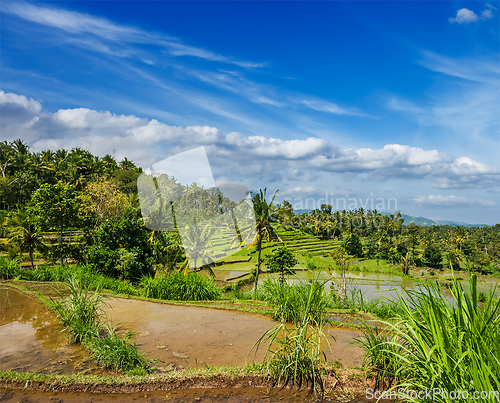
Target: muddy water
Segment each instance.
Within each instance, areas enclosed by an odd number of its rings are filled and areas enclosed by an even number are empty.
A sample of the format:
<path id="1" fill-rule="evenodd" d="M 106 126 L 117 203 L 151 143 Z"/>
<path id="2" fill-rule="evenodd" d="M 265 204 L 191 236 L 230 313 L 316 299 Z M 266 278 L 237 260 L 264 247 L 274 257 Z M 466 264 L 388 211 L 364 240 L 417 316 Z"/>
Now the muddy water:
<path id="1" fill-rule="evenodd" d="M 278 323 L 269 318 L 245 313 L 237 313 L 204 308 L 176 306 L 142 301 L 121 299 L 109 299 L 107 313 L 114 323 L 120 322 L 120 328 L 130 329 L 138 333 L 137 342 L 141 351 L 149 353 L 149 358 L 157 358 L 161 360 L 160 367 L 165 371 L 174 368 L 191 366 L 196 367 L 208 365 L 225 365 L 238 366 L 255 360 L 262 361 L 265 349 L 260 348 L 256 355 L 248 354 L 257 340 L 269 329 Z M 325 351 L 329 361 L 339 360 L 346 365 L 360 365 L 362 353 L 358 347 L 350 347 L 351 339 L 360 333 L 341 329 L 329 328 L 326 332 L 335 337 L 335 341 L 330 339 L 331 351 Z"/>
<path id="2" fill-rule="evenodd" d="M 0 370 L 15 370 L 19 372 L 31 371 L 45 373 L 69 374 L 74 372 L 87 373 L 99 373 L 102 372 L 86 361 L 89 354 L 80 346 L 67 344 L 65 335 L 60 334 L 61 328 L 58 323 L 56 316 L 37 299 L 13 288 L 4 287 L 0 285 Z"/>
<path id="3" fill-rule="evenodd" d="M 265 388 L 244 388 L 210 389 L 196 389 L 172 391 L 157 391 L 134 393 L 106 394 L 96 394 L 84 392 L 52 392 L 0 389 L 0 401 L 12 403 L 24 402 L 28 403 L 58 403 L 63 402 L 73 403 L 104 402 L 130 402 L 153 403 L 162 403 L 166 401 L 173 403 L 189 402 L 206 403 L 239 403 L 244 402 L 253 403 L 288 402 L 296 403 L 309 402 L 319 403 L 332 401 L 327 398 L 323 399 L 316 398 L 304 391 L 288 390 L 269 390 Z M 363 403 L 374 402 L 363 397 L 359 397 L 350 401 L 350 403 Z"/>
<path id="4" fill-rule="evenodd" d="M 256 353 L 249 353 L 255 343 L 265 332 L 277 323 L 273 320 L 263 316 L 204 308 L 179 306 L 127 299 L 109 298 L 105 309 L 108 317 L 123 330 L 131 330 L 138 333 L 137 341 L 140 351 L 147 353 L 150 359 L 159 359 L 158 366 L 160 371 L 169 371 L 175 368 L 226 365 L 237 366 L 254 361 L 262 362 L 265 345 Z M 85 360 L 88 356 L 84 349 L 76 345 L 68 345 L 64 336 L 59 333 L 61 329 L 55 316 L 38 300 L 15 289 L 0 286 L 0 369 L 54 373 L 72 373 L 78 371 L 86 373 L 99 373 L 97 369 Z M 325 349 L 328 361 L 340 360 L 345 365 L 360 365 L 363 351 L 350 345 L 352 338 L 360 335 L 356 331 L 328 327 L 325 332 L 335 338 L 330 340 L 330 350 Z M 43 285 L 37 288 L 33 283 L 32 290 L 52 292 Z"/>

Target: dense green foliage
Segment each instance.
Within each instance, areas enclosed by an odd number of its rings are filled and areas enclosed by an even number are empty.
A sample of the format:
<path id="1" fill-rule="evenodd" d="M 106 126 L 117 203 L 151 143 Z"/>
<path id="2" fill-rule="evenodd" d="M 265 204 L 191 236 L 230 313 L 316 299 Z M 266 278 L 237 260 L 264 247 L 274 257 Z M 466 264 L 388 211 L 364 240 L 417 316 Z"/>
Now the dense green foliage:
<path id="1" fill-rule="evenodd" d="M 265 260 L 265 263 L 270 273 L 271 272 L 280 272 L 281 281 L 283 282 L 285 274 L 291 273 L 289 269 L 293 268 L 298 262 L 293 253 L 289 249 L 284 246 L 280 246 L 269 254 L 268 254 Z"/>
<path id="2" fill-rule="evenodd" d="M 83 253 L 83 260 L 96 271 L 110 277 L 125 279 L 133 281 L 137 280 L 144 275 L 149 275 L 153 274 L 153 248 L 150 242 L 148 241 L 149 233 L 133 210 L 129 209 L 119 219 L 106 221 L 97 229 L 90 234 L 86 247 Z"/>
<path id="3" fill-rule="evenodd" d="M 143 277 L 139 285 L 143 288 L 144 296 L 148 298 L 183 301 L 193 301 L 214 300 L 221 297 L 222 292 L 211 278 L 204 277 L 195 273 L 190 273 L 186 275 L 179 272 L 174 272 L 166 276 L 154 278 L 148 277 Z"/>

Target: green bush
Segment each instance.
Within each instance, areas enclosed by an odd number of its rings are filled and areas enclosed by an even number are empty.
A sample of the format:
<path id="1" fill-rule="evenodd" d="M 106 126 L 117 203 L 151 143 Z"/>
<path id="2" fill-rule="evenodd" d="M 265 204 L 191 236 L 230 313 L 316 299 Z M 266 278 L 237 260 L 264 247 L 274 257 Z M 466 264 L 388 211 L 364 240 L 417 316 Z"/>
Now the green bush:
<path id="1" fill-rule="evenodd" d="M 132 281 L 136 281 L 145 275 L 152 275 L 154 271 L 153 267 L 154 253 L 152 245 L 148 241 L 149 234 L 142 222 L 138 219 L 133 211 L 129 209 L 123 215 L 120 220 L 110 220 L 105 222 L 87 238 L 88 245 L 85 249 L 83 255 L 84 261 L 95 271 L 109 277 L 125 279 Z"/>
<path id="2" fill-rule="evenodd" d="M 315 270 L 316 268 L 316 267 L 315 263 L 309 260 L 305 263 L 307 269 L 310 270 Z"/>
<path id="3" fill-rule="evenodd" d="M 195 273 L 190 273 L 186 275 L 179 272 L 174 272 L 166 276 L 157 278 L 143 277 L 140 283 L 145 297 L 168 300 L 189 301 L 216 300 L 222 296 L 222 292 L 211 278 L 203 277 Z"/>

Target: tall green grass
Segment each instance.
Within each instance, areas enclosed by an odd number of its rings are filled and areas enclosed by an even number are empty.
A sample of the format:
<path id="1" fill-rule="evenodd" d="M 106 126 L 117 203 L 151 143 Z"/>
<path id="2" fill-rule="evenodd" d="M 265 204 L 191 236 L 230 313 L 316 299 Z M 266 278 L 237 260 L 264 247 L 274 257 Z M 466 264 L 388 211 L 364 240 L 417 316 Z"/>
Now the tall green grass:
<path id="1" fill-rule="evenodd" d="M 139 375 L 145 374 L 146 370 L 150 368 L 150 364 L 143 354 L 139 352 L 137 344 L 132 341 L 137 335 L 130 331 L 126 332 L 123 337 L 118 336 L 117 327 L 113 327 L 109 322 L 101 330 L 94 329 L 93 337 L 88 337 L 83 340 L 83 344 L 90 352 L 92 358 L 99 366 L 130 374 Z"/>
<path id="2" fill-rule="evenodd" d="M 268 373 L 272 381 L 272 386 L 296 386 L 300 389 L 303 385 L 309 387 L 311 391 L 323 395 L 325 386 L 324 379 L 326 372 L 326 356 L 322 350 L 324 346 L 329 344 L 324 331 L 327 308 L 326 296 L 323 285 L 318 282 L 298 284 L 290 287 L 277 281 L 267 283 L 265 292 L 273 296 L 277 306 L 281 323 L 268 330 L 253 346 L 256 352 L 262 344 L 267 344 L 265 358 Z M 285 323 L 291 317 L 292 325 Z M 294 301 L 290 306 L 286 305 L 289 301 Z"/>
<path id="3" fill-rule="evenodd" d="M 498 402 L 499 397 L 488 392 L 500 391 L 500 302 L 494 299 L 494 290 L 491 290 L 484 304 L 479 301 L 476 274 L 470 274 L 469 289 L 465 289 L 454 279 L 452 288 L 453 300 L 448 300 L 442 290 L 436 285 L 428 285 L 417 291 L 408 291 L 405 296 L 399 296 L 397 303 L 401 309 L 397 317 L 397 321 L 385 323 L 387 331 L 392 338 L 371 344 L 365 341 L 365 348 L 368 365 L 376 371 L 380 371 L 376 363 L 382 356 L 386 357 L 399 383 L 393 387 L 405 387 L 411 390 L 439 389 L 449 393 L 436 395 L 433 401 L 440 402 L 456 402 L 451 393 L 455 391 L 466 391 L 471 397 L 475 391 L 485 393 L 486 397 L 483 402 Z M 423 401 L 417 397 L 410 397 L 408 401 Z M 370 338 L 370 334 L 365 334 L 366 340 Z"/>
<path id="4" fill-rule="evenodd" d="M 331 300 L 330 307 L 334 309 L 345 309 L 353 311 L 359 311 L 371 313 L 382 319 L 386 319 L 395 318 L 400 310 L 399 305 L 393 301 L 383 297 L 378 298 L 374 300 L 365 299 L 363 294 L 359 288 L 355 286 L 347 288 L 345 295 L 341 295 L 333 290 L 331 292 Z"/>
<path id="5" fill-rule="evenodd" d="M 2 256 L 0 256 L 0 279 L 4 279 L 5 280 L 14 278 L 18 276 L 20 271 L 21 271 L 19 261 L 16 259 L 8 259 Z"/>
<path id="6" fill-rule="evenodd" d="M 102 307 L 103 301 L 102 295 L 98 292 L 92 292 L 86 287 L 75 281 L 69 281 L 67 285 L 69 293 L 67 297 L 58 299 L 50 298 L 50 306 L 57 314 L 61 323 L 69 333 L 73 341 L 79 343 L 92 336 L 94 331 L 100 327 L 100 318 L 103 313 Z"/>
<path id="7" fill-rule="evenodd" d="M 108 290 L 116 293 L 132 295 L 138 295 L 137 289 L 129 282 L 109 277 L 104 276 L 91 270 L 91 268 L 85 265 L 59 265 L 51 266 L 45 265 L 39 266 L 34 269 L 21 269 L 17 260 L 10 260 L 0 256 L 0 278 L 5 279 L 12 279 L 18 277 L 29 281 L 52 282 L 67 282 L 76 281 L 83 286 L 90 289 Z"/>
<path id="8" fill-rule="evenodd" d="M 143 277 L 140 283 L 145 297 L 158 299 L 184 301 L 193 301 L 214 300 L 218 299 L 222 296 L 222 292 L 211 278 L 203 277 L 195 273 L 191 273 L 186 275 L 179 272 L 174 272 L 166 276 L 154 278 L 148 277 Z"/>
<path id="9" fill-rule="evenodd" d="M 99 366 L 130 374 L 145 374 L 151 365 L 145 357 L 138 350 L 138 345 L 132 341 L 136 335 L 129 331 L 122 338 L 117 334 L 116 327 L 112 327 L 110 323 L 103 323 L 104 315 L 102 307 L 104 303 L 103 297 L 99 290 L 93 291 L 77 280 L 71 280 L 67 285 L 69 292 L 65 297 L 60 293 L 59 299 L 50 298 L 49 304 L 57 314 L 61 323 L 69 333 L 71 341 L 83 344 L 90 352 L 91 356 Z"/>
<path id="10" fill-rule="evenodd" d="M 331 304 L 331 299 L 324 289 L 324 283 L 319 281 L 305 282 L 300 282 L 296 284 L 290 285 L 277 280 L 266 279 L 260 289 L 257 297 L 274 307 L 273 317 L 277 320 L 284 322 L 298 322 L 303 320 L 307 317 L 319 322 L 325 321 L 328 309 Z"/>

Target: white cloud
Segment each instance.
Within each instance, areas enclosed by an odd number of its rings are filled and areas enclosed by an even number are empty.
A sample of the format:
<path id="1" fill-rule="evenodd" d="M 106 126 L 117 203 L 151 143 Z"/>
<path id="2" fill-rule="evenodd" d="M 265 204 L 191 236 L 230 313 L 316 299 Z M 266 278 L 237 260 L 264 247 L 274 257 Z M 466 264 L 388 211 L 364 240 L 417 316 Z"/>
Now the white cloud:
<path id="1" fill-rule="evenodd" d="M 477 14 L 474 12 L 466 8 L 461 8 L 463 9 L 458 10 L 455 18 L 450 18 L 448 19 L 450 23 L 452 23 L 456 22 L 460 24 L 467 24 L 472 22 L 476 22 L 479 18 Z"/>
<path id="2" fill-rule="evenodd" d="M 422 51 L 421 54 L 423 58 L 419 63 L 430 70 L 467 80 L 494 84 L 498 85 L 500 80 L 500 67 L 497 57 L 490 60 L 483 59 L 455 59 L 440 55 L 436 53 L 428 51 Z"/>
<path id="3" fill-rule="evenodd" d="M 493 18 L 493 14 L 491 10 L 498 10 L 487 2 L 485 10 L 484 8 L 479 17 L 474 11 L 465 8 L 459 9 L 456 14 L 455 18 L 450 18 L 447 20 L 451 23 L 466 24 L 476 22 L 481 19 L 482 20 L 487 20 Z"/>
<path id="4" fill-rule="evenodd" d="M 427 196 L 419 196 L 412 199 L 418 204 L 430 206 L 466 206 L 489 207 L 496 207 L 497 203 L 493 201 L 481 199 L 471 199 L 459 196 L 449 195 L 451 196 L 433 195 Z"/>
<path id="5" fill-rule="evenodd" d="M 481 19 L 485 20 L 493 18 L 493 14 L 491 10 L 489 9 L 487 10 L 483 10 L 481 13 Z"/>
<path id="6" fill-rule="evenodd" d="M 203 126 L 171 126 L 155 120 L 145 119 L 130 115 L 119 115 L 106 111 L 97 111 L 85 108 L 61 109 L 54 113 L 43 112 L 39 102 L 19 95 L 0 92 L 0 113 L 10 118 L 2 120 L 2 131 L 10 141 L 19 138 L 28 142 L 36 150 L 81 147 L 101 156 L 113 152 L 118 159 L 126 156 L 145 168 L 167 156 L 198 146 L 206 146 L 210 159 L 217 171 L 217 175 L 231 178 L 251 178 L 273 182 L 281 180 L 286 176 L 288 180 L 314 180 L 319 173 L 335 172 L 354 177 L 372 180 L 403 179 L 421 179 L 431 181 L 432 185 L 439 188 L 492 188 L 500 179 L 500 171 L 494 167 L 476 161 L 466 156 L 456 158 L 437 150 L 430 150 L 398 144 L 389 144 L 380 149 L 342 149 L 320 138 L 293 139 L 287 140 L 262 136 L 248 136 L 235 132 L 225 134 L 215 127 Z M 16 113 L 12 113 L 14 107 L 18 108 Z M 20 108 L 27 113 L 19 113 Z"/>
<path id="7" fill-rule="evenodd" d="M 18 106 L 24 109 L 33 113 L 40 113 L 42 108 L 41 103 L 37 101 L 32 98 L 28 98 L 22 95 L 18 95 L 13 93 L 6 93 L 2 90 L 0 90 L 0 104 L 9 104 Z"/>

